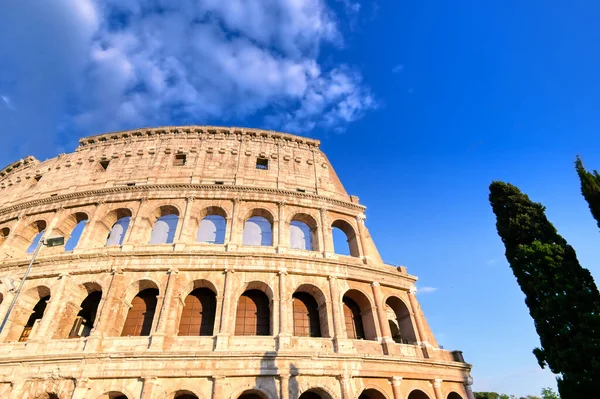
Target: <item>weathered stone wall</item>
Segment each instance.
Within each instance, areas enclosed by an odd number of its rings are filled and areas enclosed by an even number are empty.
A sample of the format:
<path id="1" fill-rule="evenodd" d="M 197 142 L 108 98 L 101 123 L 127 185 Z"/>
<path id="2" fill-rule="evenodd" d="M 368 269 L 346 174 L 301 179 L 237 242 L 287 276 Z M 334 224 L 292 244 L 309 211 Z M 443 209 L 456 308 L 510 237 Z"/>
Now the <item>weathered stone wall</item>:
<path id="1" fill-rule="evenodd" d="M 263 398 L 298 398 L 303 392 L 313 392 L 323 398 L 356 398 L 445 399 L 452 394 L 471 399 L 469 366 L 455 353 L 439 348 L 424 318 L 414 294 L 415 279 L 402 268 L 383 264 L 365 224 L 364 207 L 345 191 L 316 141 L 275 132 L 236 128 L 184 127 L 128 131 L 82 139 L 76 152 L 41 162 L 28 158 L 0 171 L 0 318 L 5 315 L 31 256 L 26 251 L 36 233 L 45 229 L 44 237 L 68 236 L 79 221 L 89 220 L 75 250 L 66 252 L 64 247 L 42 248 L 0 338 L 0 392 L 11 398 L 126 398 L 161 399 L 189 393 L 200 398 L 236 398 L 250 390 Z M 187 294 L 202 286 L 216 293 L 217 305 L 213 336 L 178 336 L 179 322 Z M 246 289 L 259 289 L 268 295 L 271 321 L 269 336 L 235 336 L 237 301 Z M 159 290 L 157 309 L 149 336 L 120 336 L 133 297 L 148 287 Z M 296 292 L 309 292 L 318 303 L 322 338 L 293 336 L 292 295 Z M 69 339 L 69 332 L 85 298 L 92 292 L 102 292 L 96 320 L 89 336 Z M 273 241 L 271 246 L 245 246 L 242 242 L 245 221 L 255 214 L 266 215 L 272 225 Z M 221 244 L 196 243 L 196 233 L 201 219 L 216 212 L 226 218 L 225 241 Z M 359 303 L 367 340 L 347 339 L 342 300 L 345 295 Z M 148 244 L 155 221 L 167 209 L 179 215 L 173 243 Z M 414 343 L 394 343 L 385 311 L 387 302 L 404 312 L 404 324 L 414 333 Z M 303 220 L 312 228 L 313 251 L 290 248 L 290 221 Z M 332 228 L 342 225 L 355 249 L 352 257 L 334 254 Z M 26 342 L 17 342 L 36 302 L 50 295 L 43 318 L 37 321 Z M 122 245 L 106 246 L 107 235 L 116 220 L 125 215 L 131 217 Z M 269 159 L 268 170 L 256 169 L 256 158 Z M 186 154 L 184 166 L 174 166 L 175 154 Z"/>

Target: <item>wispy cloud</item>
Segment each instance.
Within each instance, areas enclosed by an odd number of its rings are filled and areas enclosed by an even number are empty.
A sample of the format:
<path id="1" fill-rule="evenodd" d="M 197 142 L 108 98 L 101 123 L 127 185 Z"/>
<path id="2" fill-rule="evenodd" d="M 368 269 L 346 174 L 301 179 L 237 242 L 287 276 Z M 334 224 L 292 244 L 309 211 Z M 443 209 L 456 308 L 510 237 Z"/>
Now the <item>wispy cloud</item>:
<path id="1" fill-rule="evenodd" d="M 437 289 L 436 287 L 426 286 L 422 286 L 424 287 L 417 287 L 417 294 L 429 294 L 434 292 L 438 290 Z"/>
<path id="2" fill-rule="evenodd" d="M 342 15 L 336 15 L 324 0 L 308 0 L 301 2 L 278 0 L 231 2 L 217 0 L 170 2 L 163 0 L 57 0 L 51 4 L 30 0 L 24 0 L 6 10 L 0 9 L 0 35 L 14 39 L 0 42 L 0 57 L 3 61 L 4 78 L 0 78 L 0 92 L 24 105 L 9 121 L 0 122 L 0 128 L 20 126 L 35 118 L 42 143 L 57 126 L 68 132 L 95 132 L 158 124 L 181 123 L 200 123 L 216 120 L 242 120 L 250 116 L 261 119 L 267 127 L 302 133 L 318 128 L 340 130 L 377 105 L 374 96 L 364 83 L 359 70 L 346 64 L 320 64 L 321 47 L 326 43 L 330 49 L 343 46 L 344 40 L 338 25 Z M 360 3 L 348 0 L 343 2 L 347 12 L 359 13 Z M 42 52 L 29 51 L 31 47 L 47 49 Z"/>
<path id="3" fill-rule="evenodd" d="M 403 64 L 399 64 L 395 66 L 394 66 L 392 70 L 393 73 L 400 73 L 404 71 L 404 66 Z"/>
<path id="4" fill-rule="evenodd" d="M 5 96 L 0 96 L 0 97 L 6 105 L 10 110 L 14 111 L 15 109 L 10 100 L 9 97 Z"/>

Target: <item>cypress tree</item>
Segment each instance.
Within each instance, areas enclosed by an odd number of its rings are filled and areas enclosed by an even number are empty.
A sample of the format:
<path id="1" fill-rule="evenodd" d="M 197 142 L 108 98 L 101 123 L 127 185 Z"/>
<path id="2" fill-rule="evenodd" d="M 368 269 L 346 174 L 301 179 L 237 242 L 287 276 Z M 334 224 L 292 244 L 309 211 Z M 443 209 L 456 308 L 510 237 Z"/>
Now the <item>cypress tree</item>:
<path id="1" fill-rule="evenodd" d="M 600 294 L 589 271 L 579 265 L 575 251 L 557 231 L 545 216 L 545 208 L 539 203 L 533 202 L 515 186 L 502 182 L 493 182 L 490 186 L 490 202 L 497 219 L 496 227 L 506 249 L 506 257 L 525 296 L 525 301 L 540 339 L 541 347 L 532 350 L 542 368 L 548 366 L 553 373 L 558 374 L 557 380 L 561 399 L 567 399 L 600 397 Z"/>
<path id="2" fill-rule="evenodd" d="M 600 228 L 600 174 L 595 170 L 592 172 L 588 172 L 584 167 L 581 159 L 577 156 L 576 165 L 576 169 L 580 179 L 582 193 L 589 206 L 591 212 L 596 221 L 599 228 Z"/>

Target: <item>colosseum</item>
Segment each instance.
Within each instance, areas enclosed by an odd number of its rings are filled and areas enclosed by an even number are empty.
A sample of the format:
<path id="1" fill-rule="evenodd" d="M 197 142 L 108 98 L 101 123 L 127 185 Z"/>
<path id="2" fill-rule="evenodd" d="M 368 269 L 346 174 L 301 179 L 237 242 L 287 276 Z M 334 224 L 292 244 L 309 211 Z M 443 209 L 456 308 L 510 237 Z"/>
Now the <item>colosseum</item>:
<path id="1" fill-rule="evenodd" d="M 448 351 L 438 346 L 415 296 L 415 278 L 403 267 L 384 264 L 365 224 L 365 206 L 345 190 L 317 140 L 266 130 L 201 126 L 138 129 L 83 138 L 74 152 L 40 162 L 30 155 L 0 170 L 0 342 L 0 395 L 15 399 L 352 399 L 472 399 L 470 368 L 459 351 Z M 346 236 L 334 248 L 334 233 Z"/>

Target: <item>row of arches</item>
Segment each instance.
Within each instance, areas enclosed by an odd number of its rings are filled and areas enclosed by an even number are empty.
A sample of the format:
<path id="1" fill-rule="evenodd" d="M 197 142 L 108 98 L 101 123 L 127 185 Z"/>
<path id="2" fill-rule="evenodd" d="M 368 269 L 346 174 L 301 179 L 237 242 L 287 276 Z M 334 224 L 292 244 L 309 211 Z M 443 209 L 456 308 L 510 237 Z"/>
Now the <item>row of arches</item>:
<path id="1" fill-rule="evenodd" d="M 120 208 L 111 211 L 93 226 L 95 231 L 88 233 L 92 247 L 123 245 L 132 224 L 133 214 L 129 208 Z M 169 244 L 174 242 L 181 215 L 177 207 L 170 205 L 158 206 L 146 219 L 139 222 L 149 229 L 149 234 L 146 239 L 146 244 Z M 195 242 L 209 244 L 223 244 L 228 241 L 226 236 L 228 229 L 228 215 L 222 207 L 210 206 L 202 209 L 196 220 Z M 267 209 L 256 208 L 249 211 L 244 218 L 244 225 L 241 237 L 241 244 L 245 246 L 273 246 L 273 226 L 276 219 Z M 310 251 L 319 251 L 318 224 L 313 216 L 303 213 L 296 213 L 287 222 L 289 248 Z M 66 237 L 65 251 L 71 251 L 77 247 L 82 236 L 87 232 L 90 217 L 84 212 L 75 212 L 61 220 L 51 234 Z M 347 220 L 337 219 L 330 224 L 333 246 L 333 252 L 342 255 L 359 256 L 358 244 L 355 229 Z M 11 246 L 15 249 L 23 249 L 28 253 L 33 252 L 47 225 L 46 220 L 37 220 L 22 229 L 16 234 Z M 0 245 L 10 237 L 11 231 L 9 227 L 1 227 L 0 232 Z"/>
<path id="2" fill-rule="evenodd" d="M 216 324 L 218 304 L 216 288 L 209 280 L 195 280 L 188 291 L 181 292 L 179 299 L 163 306 L 176 306 L 177 331 L 173 333 L 180 336 L 214 336 L 218 331 Z M 240 336 L 275 336 L 279 331 L 274 331 L 273 292 L 269 286 L 262 282 L 255 281 L 247 284 L 238 296 L 232 299 L 231 314 L 235 316 L 233 334 Z M 286 300 L 290 302 L 291 335 L 299 337 L 322 338 L 332 338 L 333 331 L 328 314 L 332 306 L 321 289 L 311 284 L 300 284 Z M 149 336 L 158 320 L 160 288 L 152 280 L 141 280 L 132 284 L 125 299 L 120 300 L 129 307 L 121 320 L 116 316 L 109 321 L 114 325 L 109 329 L 122 336 Z M 87 283 L 78 289 L 80 302 L 63 306 L 63 314 L 55 315 L 60 321 L 58 329 L 52 336 L 57 339 L 87 337 L 98 324 L 98 312 L 104 299 L 101 286 L 94 283 Z M 363 292 L 356 289 L 349 289 L 341 295 L 339 304 L 343 321 L 343 332 L 349 340 L 378 340 L 374 305 Z M 13 317 L 8 340 L 27 341 L 33 328 L 45 316 L 47 304 L 51 297 L 50 289 L 43 285 L 27 291 L 20 299 L 19 310 Z M 414 344 L 417 340 L 410 312 L 403 300 L 395 296 L 389 296 L 383 304 L 394 342 Z M 122 322 L 122 327 L 113 324 Z"/>
<path id="3" fill-rule="evenodd" d="M 333 399 L 332 395 L 323 389 L 315 387 L 306 390 L 299 395 L 297 399 Z M 268 399 L 272 398 L 260 389 L 250 389 L 243 392 L 236 399 Z M 387 399 L 389 398 L 378 390 L 373 388 L 367 388 L 362 391 L 357 399 Z M 196 394 L 188 390 L 179 390 L 169 396 L 167 399 L 200 399 Z M 130 399 L 128 396 L 118 391 L 109 391 L 96 399 Z M 407 399 L 431 399 L 426 393 L 418 389 L 414 389 L 408 394 Z M 53 393 L 47 393 L 34 399 L 60 399 L 58 395 Z M 461 395 L 455 392 L 449 392 L 445 399 L 463 399 Z"/>

